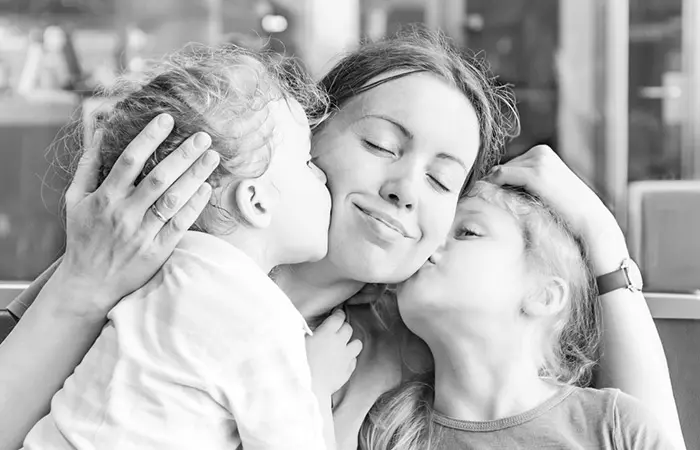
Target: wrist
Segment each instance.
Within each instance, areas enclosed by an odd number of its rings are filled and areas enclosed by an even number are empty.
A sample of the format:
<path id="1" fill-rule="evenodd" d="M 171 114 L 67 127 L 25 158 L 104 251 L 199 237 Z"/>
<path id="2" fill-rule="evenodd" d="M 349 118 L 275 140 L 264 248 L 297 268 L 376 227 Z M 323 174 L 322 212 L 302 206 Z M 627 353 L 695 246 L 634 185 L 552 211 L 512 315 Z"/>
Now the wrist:
<path id="1" fill-rule="evenodd" d="M 91 321 L 104 321 L 109 310 L 120 299 L 113 299 L 111 294 L 105 291 L 101 285 L 72 272 L 62 262 L 43 288 L 41 292 L 50 292 L 52 296 L 43 296 L 52 303 L 52 308 L 57 315 L 70 315 L 76 318 Z"/>
<path id="2" fill-rule="evenodd" d="M 593 273 L 596 277 L 618 270 L 623 260 L 630 257 L 628 248 L 625 237 L 616 221 L 611 215 L 611 220 L 596 222 L 596 225 L 582 236 L 586 244 L 588 255 Z"/>

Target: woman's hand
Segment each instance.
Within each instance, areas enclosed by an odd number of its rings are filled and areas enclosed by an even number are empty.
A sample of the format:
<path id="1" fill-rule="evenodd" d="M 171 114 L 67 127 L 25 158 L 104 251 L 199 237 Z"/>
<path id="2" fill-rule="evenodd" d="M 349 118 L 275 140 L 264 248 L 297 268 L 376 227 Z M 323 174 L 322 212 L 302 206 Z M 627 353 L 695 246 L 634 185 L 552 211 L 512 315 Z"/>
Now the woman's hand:
<path id="1" fill-rule="evenodd" d="M 67 246 L 64 258 L 52 279 L 53 284 L 73 293 L 84 293 L 85 297 L 62 306 L 78 313 L 104 317 L 119 299 L 137 289 L 150 279 L 169 256 L 186 231 L 198 217 L 210 198 L 211 188 L 205 181 L 219 163 L 219 153 L 207 150 L 212 140 L 203 132 L 191 137 L 157 166 L 137 187 L 134 182 L 149 157 L 172 130 L 173 118 L 165 114 L 153 120 L 126 148 L 101 186 L 95 186 L 99 164 L 99 136 L 94 145 L 86 149 L 71 185 L 66 194 L 66 210 Z M 150 208 L 154 205 L 161 214 L 161 219 Z"/>
<path id="2" fill-rule="evenodd" d="M 495 167 L 488 176 L 488 180 L 500 185 L 510 185 L 522 187 L 536 195 L 557 211 L 571 227 L 573 231 L 579 234 L 587 244 L 596 275 L 601 275 L 617 269 L 628 254 L 624 236 L 614 216 L 597 195 L 547 146 L 536 146 L 524 154 L 503 165 Z"/>

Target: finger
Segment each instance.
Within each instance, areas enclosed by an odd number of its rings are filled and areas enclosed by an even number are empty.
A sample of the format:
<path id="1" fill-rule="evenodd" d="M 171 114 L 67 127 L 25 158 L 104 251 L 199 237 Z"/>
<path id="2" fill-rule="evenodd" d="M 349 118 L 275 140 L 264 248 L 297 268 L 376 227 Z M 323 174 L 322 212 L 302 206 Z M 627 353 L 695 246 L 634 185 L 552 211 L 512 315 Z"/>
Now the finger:
<path id="1" fill-rule="evenodd" d="M 189 200 L 176 214 L 167 224 L 160 223 L 161 229 L 156 238 L 156 243 L 171 252 L 184 235 L 187 230 L 193 225 L 208 203 L 211 195 L 212 189 L 208 183 L 204 183 Z M 149 210 L 144 220 L 152 220 L 159 221 Z"/>
<path id="2" fill-rule="evenodd" d="M 348 342 L 352 336 L 353 331 L 352 327 L 349 323 L 345 322 L 341 325 L 341 326 L 337 332 L 339 336 L 344 342 Z"/>
<path id="3" fill-rule="evenodd" d="M 352 375 L 352 374 L 355 370 L 357 366 L 357 360 L 358 359 L 354 358 L 350 361 L 349 366 L 349 374 Z"/>
<path id="4" fill-rule="evenodd" d="M 323 322 L 317 329 L 332 331 L 330 332 L 337 332 L 345 322 L 346 317 L 345 313 L 342 309 L 338 308 L 327 318 Z"/>
<path id="5" fill-rule="evenodd" d="M 356 358 L 361 352 L 363 348 L 363 345 L 361 341 L 357 339 L 355 339 L 350 342 L 347 346 L 347 350 L 349 355 Z"/>
<path id="6" fill-rule="evenodd" d="M 530 186 L 532 177 L 532 169 L 525 167 L 502 165 L 504 166 L 496 166 L 488 176 L 487 180 L 500 186 L 507 185 L 527 188 Z"/>
<path id="7" fill-rule="evenodd" d="M 99 147 L 102 135 L 102 131 L 98 130 L 95 134 L 91 143 L 85 149 L 78 163 L 74 177 L 69 188 L 66 193 L 66 200 L 73 201 L 82 198 L 89 193 L 93 192 L 97 186 L 98 172 L 101 162 Z"/>
<path id="8" fill-rule="evenodd" d="M 184 202 L 209 176 L 219 163 L 219 155 L 215 152 L 207 152 L 206 157 L 201 158 L 203 154 L 211 144 L 211 138 L 205 133 L 197 133 L 189 138 L 155 167 L 139 184 L 130 197 L 130 201 L 143 212 L 152 205 L 167 192 L 168 198 L 164 198 L 159 207 L 162 214 L 169 220 Z M 183 182 L 176 188 L 173 183 L 182 178 Z"/>
<path id="9" fill-rule="evenodd" d="M 541 157 L 545 155 L 555 155 L 554 151 L 550 147 L 546 145 L 538 145 L 531 148 L 524 153 L 514 158 L 509 161 L 504 165 L 530 165 L 534 163 Z"/>
<path id="10" fill-rule="evenodd" d="M 120 192 L 132 185 L 142 170 L 149 157 L 155 152 L 158 147 L 167 137 L 173 128 L 174 122 L 172 116 L 165 114 L 161 114 L 151 121 L 129 144 L 124 150 L 113 166 L 103 184 L 108 191 L 116 192 Z"/>

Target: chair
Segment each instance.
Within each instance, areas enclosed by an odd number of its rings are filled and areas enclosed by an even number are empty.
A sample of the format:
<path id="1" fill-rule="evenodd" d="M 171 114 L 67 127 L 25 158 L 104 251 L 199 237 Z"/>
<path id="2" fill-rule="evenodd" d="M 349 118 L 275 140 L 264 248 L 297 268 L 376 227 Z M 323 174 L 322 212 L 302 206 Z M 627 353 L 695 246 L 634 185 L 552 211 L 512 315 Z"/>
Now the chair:
<path id="1" fill-rule="evenodd" d="M 629 226 L 628 233 L 632 255 L 639 265 L 644 277 L 646 288 L 651 291 L 662 292 L 690 293 L 700 289 L 700 181 L 643 181 L 630 184 L 628 197 L 629 211 Z"/>
<path id="2" fill-rule="evenodd" d="M 628 234 L 632 256 L 639 264 L 645 279 L 645 295 L 664 346 L 687 448 L 700 449 L 700 386 L 698 375 L 700 371 L 700 181 L 645 181 L 631 184 L 629 188 L 629 223 Z"/>
<path id="3" fill-rule="evenodd" d="M 2 343 L 12 330 L 16 324 L 16 321 L 14 317 L 7 308 L 7 307 L 12 300 L 28 286 L 28 283 L 18 282 L 0 282 L 0 343 Z"/>
<path id="4" fill-rule="evenodd" d="M 1 344 L 14 328 L 16 324 L 15 318 L 12 315 L 7 309 L 0 309 L 0 342 Z"/>

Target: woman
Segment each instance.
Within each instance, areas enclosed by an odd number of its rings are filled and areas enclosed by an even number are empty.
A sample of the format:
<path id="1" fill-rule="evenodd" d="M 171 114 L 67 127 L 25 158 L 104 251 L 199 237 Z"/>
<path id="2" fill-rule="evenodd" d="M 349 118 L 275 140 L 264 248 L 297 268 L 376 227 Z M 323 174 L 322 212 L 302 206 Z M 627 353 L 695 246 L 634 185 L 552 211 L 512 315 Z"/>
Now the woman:
<path id="1" fill-rule="evenodd" d="M 319 317 L 356 294 L 368 283 L 393 283 L 402 281 L 418 269 L 442 241 L 451 226 L 460 193 L 489 168 L 510 130 L 509 103 L 486 74 L 453 51 L 438 35 L 412 32 L 396 39 L 364 46 L 342 60 L 322 81 L 337 110 L 314 134 L 313 144 L 316 164 L 326 172 L 333 202 L 328 257 L 319 263 L 283 268 L 276 279 L 306 318 Z M 110 190 L 96 191 L 72 209 L 71 216 L 78 219 L 95 218 L 95 224 L 68 226 L 69 246 L 57 272 L 0 351 L 0 362 L 31 347 L 34 358 L 3 376 L 0 389 L 24 392 L 4 404 L 17 405 L 14 414 L 7 414 L 14 431 L 10 445 L 17 444 L 48 407 L 49 399 L 80 359 L 101 326 L 108 310 L 122 297 L 143 283 L 155 270 L 175 244 L 152 245 L 138 225 L 153 213 L 146 208 L 154 202 L 161 215 L 172 218 L 180 203 L 145 195 L 146 187 L 128 188 L 141 164 L 168 131 L 151 125 L 127 153 L 129 171 L 118 172 Z M 606 324 L 600 386 L 614 386 L 636 396 L 657 412 L 672 432 L 680 434 L 664 353 L 642 295 L 619 289 L 601 298 Z M 493 174 L 499 182 L 523 186 L 551 203 L 589 243 L 596 276 L 616 270 L 628 254 L 623 236 L 613 217 L 596 196 L 547 148 L 537 148 Z M 368 306 L 358 305 L 350 308 L 354 328 L 362 328 L 364 349 L 350 383 L 335 398 L 336 436 L 349 448 L 357 447 L 357 431 L 377 396 L 400 383 L 402 370 L 391 334 L 385 333 Z M 121 253 L 125 241 L 132 248 L 158 254 L 158 258 L 142 256 L 142 252 Z M 48 379 L 37 374 L 50 363 L 54 369 Z M 144 267 L 137 275 L 129 269 L 137 263 Z M 108 241 L 115 249 L 97 254 Z M 177 228 L 189 224 L 176 215 Z M 37 335 L 50 325 L 50 337 Z M 170 180 L 144 185 L 164 187 Z M 84 181 L 73 191 L 87 192 Z M 155 171 L 159 175 L 178 171 Z M 79 298 L 89 291 L 92 298 Z M 42 389 L 30 392 L 32 384 Z"/>

